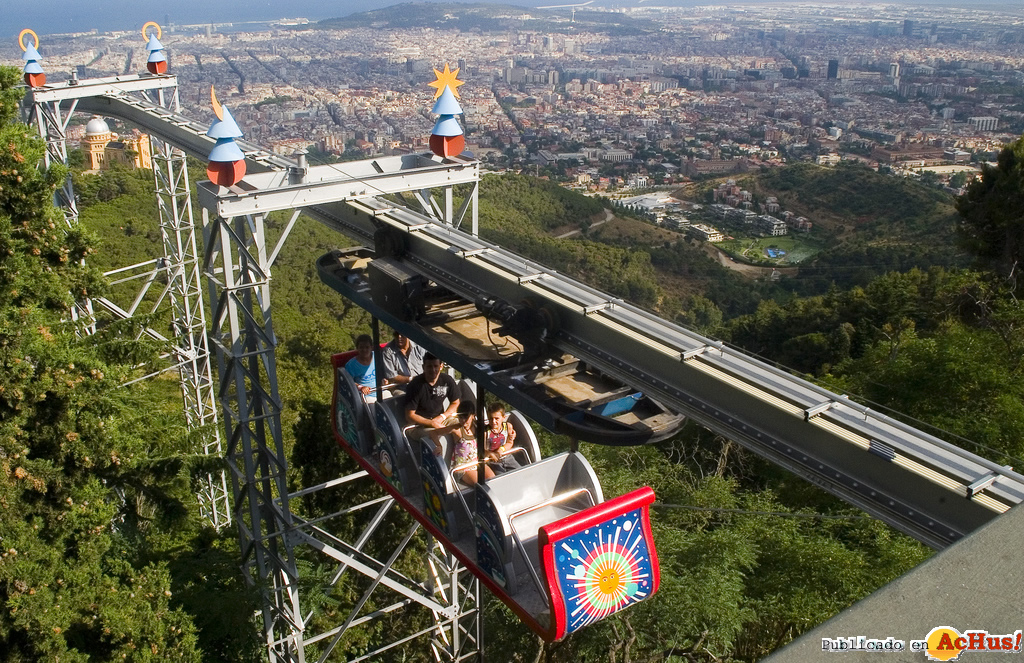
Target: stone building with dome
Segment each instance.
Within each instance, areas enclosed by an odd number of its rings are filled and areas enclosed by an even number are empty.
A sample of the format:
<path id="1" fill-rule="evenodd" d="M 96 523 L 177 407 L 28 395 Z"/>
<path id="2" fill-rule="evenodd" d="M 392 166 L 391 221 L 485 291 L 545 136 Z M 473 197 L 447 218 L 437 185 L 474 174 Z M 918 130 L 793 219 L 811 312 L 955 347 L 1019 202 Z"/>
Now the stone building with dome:
<path id="1" fill-rule="evenodd" d="M 134 129 L 128 137 L 121 137 L 113 133 L 105 121 L 100 116 L 95 116 L 87 123 L 82 145 L 91 171 L 97 171 L 109 168 L 110 164 L 120 163 L 138 168 L 152 168 L 150 140 L 148 136 Z"/>

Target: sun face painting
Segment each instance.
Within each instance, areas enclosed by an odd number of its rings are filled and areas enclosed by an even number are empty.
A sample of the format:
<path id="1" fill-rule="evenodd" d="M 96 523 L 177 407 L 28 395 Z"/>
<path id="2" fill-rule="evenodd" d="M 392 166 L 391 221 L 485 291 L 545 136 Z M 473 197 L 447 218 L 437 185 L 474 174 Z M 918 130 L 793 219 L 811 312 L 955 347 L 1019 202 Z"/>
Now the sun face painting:
<path id="1" fill-rule="evenodd" d="M 558 543 L 555 558 L 559 586 L 566 605 L 566 634 L 603 618 L 646 598 L 652 593 L 652 564 L 647 542 L 644 536 L 640 511 L 638 509 L 570 536 Z"/>

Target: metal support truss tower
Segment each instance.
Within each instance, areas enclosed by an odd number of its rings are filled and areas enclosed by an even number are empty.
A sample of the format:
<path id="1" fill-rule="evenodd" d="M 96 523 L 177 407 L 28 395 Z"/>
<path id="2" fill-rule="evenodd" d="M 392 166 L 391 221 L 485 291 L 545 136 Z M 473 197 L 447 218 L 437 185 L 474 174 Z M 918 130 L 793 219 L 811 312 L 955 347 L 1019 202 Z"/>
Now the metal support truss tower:
<path id="1" fill-rule="evenodd" d="M 480 582 L 433 538 L 428 538 L 425 554 L 409 550 L 409 544 L 422 529 L 417 523 L 404 526 L 404 536 L 395 544 L 395 523 L 386 519 L 395 511 L 396 502 L 391 496 L 382 496 L 309 521 L 294 516 L 296 535 L 313 549 L 334 561 L 337 565 L 329 584 L 333 591 L 347 574 L 357 574 L 364 579 L 357 598 L 341 624 L 317 634 L 307 634 L 303 642 L 319 663 L 340 658 L 333 655 L 350 630 L 408 607 L 419 606 L 431 612 L 432 624 L 410 629 L 401 636 L 363 651 L 356 657 L 345 658 L 350 662 L 388 660 L 384 653 L 417 640 L 425 640 L 433 659 L 439 663 L 457 663 L 481 660 L 483 636 Z M 359 481 L 376 485 L 363 470 L 353 474 L 296 492 L 291 497 L 300 497 L 340 487 Z M 330 530 L 326 523 L 339 517 L 360 514 L 361 531 L 352 533 L 353 541 L 345 541 L 338 532 Z M 407 552 L 419 566 L 423 577 L 414 579 L 398 571 L 396 562 Z M 388 560 L 376 559 L 366 552 L 372 546 L 378 549 L 391 551 Z"/>
<path id="2" fill-rule="evenodd" d="M 206 328 L 205 307 L 201 284 L 201 270 L 185 152 L 166 142 L 151 136 L 153 169 L 164 251 L 164 266 L 169 289 L 174 334 L 172 352 L 179 371 L 187 428 L 197 437 L 196 444 L 203 455 L 221 457 L 222 449 Z M 198 482 L 198 501 L 204 518 L 219 530 L 231 523 L 231 515 L 225 471 L 209 472 Z M 178 88 L 156 90 L 159 105 L 176 113 L 179 109 Z"/>
<path id="3" fill-rule="evenodd" d="M 481 659 L 483 646 L 483 625 L 480 581 L 474 576 L 449 552 L 436 541 L 428 554 L 428 559 L 436 598 L 451 608 L 450 614 L 434 612 L 435 629 L 431 639 L 431 648 L 436 660 L 457 663 Z"/>
<path id="4" fill-rule="evenodd" d="M 281 408 L 276 371 L 275 350 L 277 343 L 272 324 L 270 301 L 270 260 L 268 256 L 263 214 L 214 219 L 203 209 L 204 254 L 203 265 L 212 305 L 210 338 L 217 358 L 219 382 L 217 394 L 222 410 L 227 439 L 225 456 L 231 477 L 233 515 L 239 534 L 243 568 L 249 580 L 263 592 L 263 620 L 271 661 L 305 662 L 303 639 L 304 624 L 299 603 L 298 574 L 287 483 L 287 467 L 281 431 Z"/>
<path id="5" fill-rule="evenodd" d="M 203 158 L 213 144 L 201 128 L 179 114 L 175 77 L 119 76 L 33 90 L 36 106 L 45 101 L 52 118 L 39 123 L 66 129 L 67 117 L 60 114 L 60 101 L 130 120 L 155 137 L 152 149 L 165 257 L 117 270 L 119 281 L 144 280 L 142 290 L 128 307 L 101 301 L 114 317 L 130 318 L 148 296 L 149 288 L 163 276 L 168 280 L 150 312 L 169 296 L 174 310 L 174 356 L 181 371 L 189 421 L 205 433 L 215 429 L 215 411 L 219 406 L 226 436 L 203 438 L 206 453 L 223 452 L 231 479 L 231 507 L 224 507 L 225 484 L 214 481 L 201 496 L 215 525 L 233 521 L 239 534 L 243 570 L 263 594 L 263 619 L 269 658 L 274 662 L 330 661 L 344 655 L 345 632 L 409 606 L 428 610 L 431 616 L 419 631 L 392 638 L 361 658 L 366 661 L 417 639 L 426 639 L 434 660 L 445 663 L 480 659 L 482 644 L 481 593 L 479 581 L 433 541 L 424 552 L 407 544 L 423 530 L 413 525 L 398 544 L 384 519 L 395 500 L 382 496 L 309 521 L 291 512 L 290 499 L 346 483 L 350 476 L 288 494 L 275 354 L 277 340 L 273 329 L 270 300 L 270 270 L 304 205 L 285 191 L 279 191 L 286 204 L 262 200 L 260 210 L 230 209 L 234 191 L 215 206 L 204 204 L 202 222 L 204 240 L 199 261 L 184 153 Z M 472 160 L 446 166 L 418 155 L 326 167 L 331 172 L 309 178 L 309 188 L 301 194 L 305 205 L 409 191 L 436 222 L 457 227 L 468 217 L 475 235 L 479 169 Z M 366 592 L 341 625 L 314 631 L 313 613 L 301 610 L 297 551 L 323 553 L 310 559 L 328 559 L 337 566 L 329 592 L 344 576 L 356 573 Z M 256 180 L 263 194 L 304 183 L 306 169 L 271 155 L 262 161 L 254 150 L 254 173 L 245 181 Z M 363 531 L 351 544 L 323 527 L 328 519 L 369 508 Z M 263 215 L 270 209 L 291 209 L 292 217 L 272 251 L 268 251 Z M 312 215 L 331 227 L 372 243 L 373 226 L 349 226 L 327 212 Z M 202 293 L 197 274 L 203 273 L 210 298 L 209 335 L 204 337 Z M 453 204 L 453 185 L 470 185 L 470 192 L 458 210 Z M 376 531 L 375 550 L 392 550 L 387 559 L 376 560 L 364 550 Z M 209 355 L 203 348 L 214 350 L 218 365 L 218 381 L 209 381 Z M 398 572 L 395 561 L 420 570 L 414 579 Z M 142 332 L 159 341 L 167 340 L 149 328 Z M 444 191 L 441 205 L 430 194 L 436 189 Z"/>
<path id="6" fill-rule="evenodd" d="M 417 562 L 425 577 L 416 580 L 397 571 L 396 564 L 420 529 L 415 523 L 396 546 L 393 529 L 380 526 L 395 500 L 381 497 L 308 522 L 292 512 L 289 500 L 367 476 L 363 472 L 289 495 L 282 432 L 270 290 L 271 269 L 299 215 L 301 204 L 329 203 L 367 194 L 413 192 L 426 209 L 434 209 L 436 222 L 455 226 L 470 210 L 475 231 L 478 166 L 474 161 L 450 166 L 414 157 L 346 165 L 346 173 L 333 166 L 307 168 L 300 162 L 286 172 L 257 173 L 246 178 L 249 192 L 200 183 L 198 195 L 203 206 L 204 266 L 212 309 L 209 336 L 218 361 L 218 390 L 226 436 L 226 456 L 231 476 L 233 513 L 239 535 L 244 567 L 250 581 L 263 592 L 263 623 L 272 662 L 328 661 L 350 629 L 411 604 L 430 610 L 432 625 L 385 644 L 356 660 L 370 660 L 388 650 L 419 638 L 427 638 L 434 660 L 447 663 L 480 659 L 482 647 L 480 582 L 432 540 L 428 545 L 426 558 Z M 301 544 L 321 553 L 338 565 L 330 588 L 352 571 L 364 578 L 363 594 L 342 624 L 317 635 L 300 604 L 298 557 Z M 365 530 L 350 544 L 323 524 L 342 513 L 353 513 L 379 503 L 377 512 L 368 512 Z M 292 217 L 272 248 L 267 243 L 264 215 L 274 210 L 290 210 Z M 385 539 L 381 548 L 393 550 L 386 561 L 372 558 L 364 549 L 376 532 Z M 455 182 L 472 186 L 457 215 L 451 202 Z M 397 594 L 396 601 L 383 608 L 369 601 L 376 592 Z M 429 190 L 436 187 L 445 190 L 445 209 L 434 203 Z M 373 240 L 365 228 L 354 234 L 363 241 Z"/>
<path id="7" fill-rule="evenodd" d="M 153 166 L 164 249 L 163 258 L 107 272 L 123 282 L 142 279 L 143 285 L 131 304 L 123 307 L 103 298 L 96 301 L 115 317 L 125 319 L 133 317 L 154 283 L 163 277 L 167 284 L 149 312 L 155 312 L 166 297 L 170 297 L 174 335 L 169 348 L 180 376 L 186 421 L 191 435 L 196 436 L 198 449 L 205 455 L 221 455 L 221 445 L 206 332 L 205 309 L 200 280 L 201 274 L 190 188 L 184 152 L 167 142 L 152 137 Z M 146 95 L 147 100 L 169 113 L 179 111 L 178 89 L 175 77 L 123 76 L 111 79 L 73 80 L 65 87 L 53 86 L 32 90 L 32 118 L 46 143 L 45 166 L 57 162 L 67 164 L 66 128 L 81 100 L 111 94 L 138 100 L 132 93 Z M 197 495 L 204 517 L 219 530 L 231 522 L 225 474 L 221 472 L 209 472 L 200 483 Z M 79 215 L 70 176 L 55 193 L 55 202 L 63 211 L 68 228 L 76 227 Z M 93 302 L 85 299 L 72 310 L 72 318 L 88 320 L 87 331 L 95 330 Z M 168 342 L 163 335 L 151 329 L 140 331 L 159 342 Z"/>
<path id="8" fill-rule="evenodd" d="M 67 165 L 67 150 L 66 131 L 78 101 L 74 99 L 65 113 L 61 106 L 61 100 L 44 101 L 33 99 L 32 114 L 31 120 L 35 121 L 41 138 L 45 141 L 46 147 L 43 164 L 48 168 L 54 162 Z M 70 172 L 63 183 L 54 190 L 54 203 L 62 211 L 66 226 L 69 230 L 77 227 L 79 215 Z M 85 333 L 93 333 L 95 329 L 94 313 L 91 298 L 77 299 L 71 313 L 73 321 L 85 321 Z"/>
<path id="9" fill-rule="evenodd" d="M 213 217 L 203 208 L 205 257 L 203 263 L 212 305 L 210 338 L 217 358 L 219 381 L 217 394 L 222 410 L 227 440 L 225 456 L 231 476 L 233 514 L 239 534 L 243 567 L 250 581 L 263 592 L 263 622 L 271 662 L 303 663 L 310 651 L 318 652 L 317 661 L 327 661 L 349 629 L 413 603 L 432 611 L 433 626 L 387 644 L 357 660 L 365 660 L 419 637 L 429 637 L 434 660 L 447 663 L 479 659 L 482 641 L 480 582 L 433 541 L 424 564 L 428 578 L 418 581 L 398 573 L 393 565 L 420 529 L 415 523 L 385 562 L 374 559 L 362 550 L 376 533 L 392 537 L 393 531 L 378 529 L 395 500 L 384 497 L 343 509 L 350 514 L 374 506 L 378 508 L 355 543 L 348 543 L 318 524 L 342 513 L 307 521 L 292 514 L 290 499 L 366 477 L 363 472 L 289 495 L 281 425 L 281 407 L 275 361 L 276 338 L 271 314 L 270 283 L 272 263 L 288 234 L 282 237 L 274 251 L 268 251 L 263 214 L 249 214 L 229 218 Z M 351 569 L 371 581 L 343 624 L 320 634 L 305 633 L 310 616 L 302 614 L 296 549 L 301 543 L 324 554 L 338 565 L 332 586 Z M 399 594 L 398 602 L 361 615 L 373 592 L 384 589 Z"/>

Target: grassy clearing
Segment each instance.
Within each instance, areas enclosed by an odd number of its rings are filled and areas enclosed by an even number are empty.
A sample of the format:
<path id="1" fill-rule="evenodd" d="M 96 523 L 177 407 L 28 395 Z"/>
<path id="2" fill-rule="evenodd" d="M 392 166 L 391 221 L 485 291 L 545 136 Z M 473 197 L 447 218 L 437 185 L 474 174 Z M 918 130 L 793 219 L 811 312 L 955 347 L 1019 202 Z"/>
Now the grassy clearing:
<path id="1" fill-rule="evenodd" d="M 823 247 L 820 242 L 806 235 L 790 235 L 778 237 L 749 237 L 736 234 L 733 238 L 717 244 L 721 249 L 732 257 L 753 263 L 780 266 L 797 265 L 808 260 L 821 251 Z M 773 258 L 769 255 L 769 249 L 778 249 L 786 253 Z"/>

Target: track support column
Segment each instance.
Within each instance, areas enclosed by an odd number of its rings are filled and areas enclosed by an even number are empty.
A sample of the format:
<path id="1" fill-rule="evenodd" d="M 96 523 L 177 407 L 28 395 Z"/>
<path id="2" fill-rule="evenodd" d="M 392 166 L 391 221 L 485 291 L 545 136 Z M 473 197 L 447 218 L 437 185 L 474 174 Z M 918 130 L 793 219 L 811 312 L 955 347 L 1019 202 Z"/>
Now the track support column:
<path id="1" fill-rule="evenodd" d="M 33 99 L 32 116 L 37 126 L 40 137 L 46 142 L 46 151 L 44 157 L 44 164 L 47 168 L 55 162 L 67 166 L 67 153 L 66 130 L 78 101 L 73 99 L 66 113 L 61 107 L 61 101 L 40 101 Z M 79 214 L 73 189 L 70 171 L 61 185 L 54 190 L 54 203 L 63 213 L 66 226 L 69 230 L 78 226 Z M 91 299 L 85 298 L 76 301 L 71 311 L 71 318 L 85 323 L 84 333 L 91 334 L 95 332 L 95 317 Z"/>
<path id="2" fill-rule="evenodd" d="M 434 611 L 435 630 L 430 642 L 432 654 L 438 663 L 460 663 L 466 661 L 482 661 L 483 641 L 482 611 L 480 581 L 469 572 L 460 562 L 435 540 L 431 539 L 431 548 L 428 554 L 428 561 L 434 592 L 438 602 L 451 608 L 451 616 Z"/>
<path id="3" fill-rule="evenodd" d="M 263 620 L 271 662 L 303 663 L 305 659 L 303 640 L 304 623 L 300 607 L 293 526 L 289 503 L 275 357 L 276 339 L 273 329 L 270 304 L 270 272 L 262 214 L 213 219 L 204 208 L 203 221 L 205 252 L 203 265 L 212 306 L 210 339 L 217 357 L 219 381 L 218 393 L 227 440 L 226 457 L 231 475 L 233 515 L 238 531 L 244 571 L 248 579 L 263 592 Z"/>

